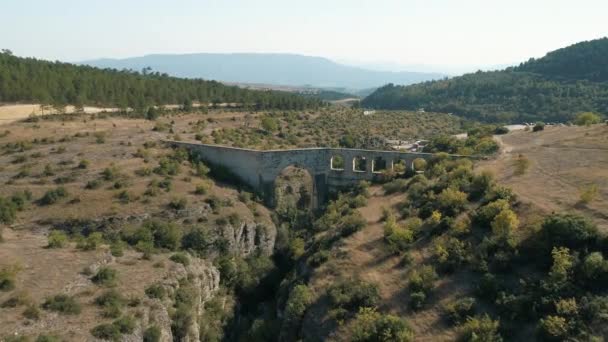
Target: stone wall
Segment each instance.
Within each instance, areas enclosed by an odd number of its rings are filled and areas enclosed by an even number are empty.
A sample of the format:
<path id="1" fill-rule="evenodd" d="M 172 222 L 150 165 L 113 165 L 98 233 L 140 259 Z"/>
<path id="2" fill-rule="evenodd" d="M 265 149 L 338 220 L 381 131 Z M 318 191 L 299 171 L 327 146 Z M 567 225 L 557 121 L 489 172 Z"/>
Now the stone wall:
<path id="1" fill-rule="evenodd" d="M 315 207 L 324 202 L 328 193 L 332 189 L 356 184 L 363 180 L 371 181 L 380 176 L 381 172 L 377 170 L 376 159 L 380 158 L 384 160 L 388 169 L 392 169 L 393 165 L 399 161 L 403 161 L 407 167 L 411 168 L 414 160 L 418 158 L 427 159 L 431 158 L 433 154 L 407 152 L 333 148 L 314 148 L 262 151 L 213 145 L 169 141 L 172 146 L 184 147 L 195 153 L 203 160 L 215 165 L 220 165 L 227 168 L 244 182 L 263 195 L 269 205 L 273 205 L 274 189 L 274 181 L 287 166 L 295 166 L 307 170 L 313 178 L 313 206 Z M 344 161 L 344 167 L 339 170 L 331 167 L 332 157 L 341 156 Z M 356 170 L 353 166 L 354 158 L 361 158 L 366 160 L 365 170 Z"/>

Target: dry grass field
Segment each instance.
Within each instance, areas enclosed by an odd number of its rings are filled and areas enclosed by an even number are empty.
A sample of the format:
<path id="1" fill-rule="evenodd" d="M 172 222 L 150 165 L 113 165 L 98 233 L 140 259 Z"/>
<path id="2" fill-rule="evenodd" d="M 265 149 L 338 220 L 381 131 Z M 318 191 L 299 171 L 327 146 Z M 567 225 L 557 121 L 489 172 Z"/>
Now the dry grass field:
<path id="1" fill-rule="evenodd" d="M 608 232 L 608 125 L 600 124 L 589 127 L 546 127 L 544 131 L 536 132 L 517 131 L 500 137 L 502 144 L 502 153 L 495 159 L 480 163 L 479 169 L 488 169 L 495 173 L 499 182 L 512 188 L 523 202 L 539 208 L 546 213 L 566 211 L 575 211 L 592 218 L 603 231 Z M 587 204 L 581 203 L 581 192 L 591 186 L 597 186 L 597 196 Z M 529 160 L 529 166 L 522 175 L 516 175 L 514 163 L 520 155 Z"/>

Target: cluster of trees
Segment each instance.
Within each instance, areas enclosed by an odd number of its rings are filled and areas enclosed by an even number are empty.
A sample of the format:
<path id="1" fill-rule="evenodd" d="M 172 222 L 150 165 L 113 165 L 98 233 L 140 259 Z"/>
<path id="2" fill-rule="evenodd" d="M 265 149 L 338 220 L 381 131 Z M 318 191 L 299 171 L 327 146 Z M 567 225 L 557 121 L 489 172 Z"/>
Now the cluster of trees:
<path id="1" fill-rule="evenodd" d="M 525 222 L 517 216 L 519 204 L 516 196 L 507 188 L 497 185 L 489 173 L 475 174 L 468 160 L 450 160 L 438 154 L 428 165 L 424 175 L 418 174 L 405 184 L 387 185 L 388 189 L 398 189 L 408 194 L 406 201 L 398 207 L 400 212 L 387 214 L 385 220 L 385 240 L 389 251 L 407 256 L 412 244 L 429 243 L 433 256 L 428 264 L 415 266 L 407 285 L 410 292 L 409 309 L 416 310 L 430 305 L 429 298 L 433 299 L 435 283 L 438 279 L 463 270 L 474 273 L 475 290 L 469 295 L 446 304 L 444 310 L 447 320 L 458 327 L 463 341 L 472 341 L 481 336 L 487 336 L 481 340 L 500 341 L 503 337 L 517 340 L 526 337 L 525 331 L 532 332 L 537 339 L 550 341 L 567 340 L 591 340 L 607 334 L 603 316 L 608 314 L 608 300 L 607 294 L 608 266 L 604 254 L 608 247 L 607 240 L 589 220 L 575 214 L 552 214 L 535 223 Z"/>
<path id="2" fill-rule="evenodd" d="M 515 68 L 509 68 L 502 71 L 478 72 L 458 77 L 406 86 L 397 86 L 390 84 L 380 88 L 363 100 L 362 105 L 368 107 L 390 109 L 408 109 L 413 110 L 421 108 L 433 111 L 451 113 L 475 120 L 495 122 L 550 121 L 570 121 L 578 111 L 593 111 L 604 115 L 608 114 L 608 52 L 608 38 L 598 40 L 579 44 L 550 53 L 546 57 L 536 60 L 532 60 Z"/>
<path id="3" fill-rule="evenodd" d="M 66 63 L 45 61 L 32 58 L 22 58 L 14 56 L 9 50 L 3 50 L 0 54 L 0 102 L 32 102 L 60 106 L 70 104 L 78 106 L 89 105 L 136 109 L 143 113 L 147 108 L 154 105 L 183 104 L 187 108 L 194 101 L 205 103 L 236 103 L 253 108 L 303 109 L 322 106 L 322 101 L 315 98 L 307 98 L 290 93 L 275 91 L 261 91 L 242 89 L 237 87 L 224 85 L 218 82 L 199 79 L 182 79 L 146 70 L 141 73 L 128 70 L 99 69 L 87 66 L 82 66 Z"/>
<path id="4" fill-rule="evenodd" d="M 541 59 L 535 59 L 533 58 L 517 67 L 513 70 L 540 74 L 550 78 L 573 80 L 585 79 L 590 81 L 603 82 L 608 81 L 608 37 L 595 40 L 582 42 L 550 52 Z"/>

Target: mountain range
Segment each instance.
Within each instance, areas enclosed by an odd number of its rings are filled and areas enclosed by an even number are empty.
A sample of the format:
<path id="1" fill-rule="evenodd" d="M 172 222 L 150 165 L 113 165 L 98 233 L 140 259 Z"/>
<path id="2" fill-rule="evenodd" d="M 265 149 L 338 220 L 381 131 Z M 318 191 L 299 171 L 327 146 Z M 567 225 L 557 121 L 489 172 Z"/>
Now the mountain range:
<path id="1" fill-rule="evenodd" d="M 376 88 L 389 83 L 407 85 L 430 80 L 444 78 L 445 74 L 407 71 L 396 72 L 372 70 L 340 64 L 325 58 L 291 54 L 259 53 L 235 53 L 231 54 L 209 53 L 197 53 L 195 54 L 155 54 L 138 57 L 119 59 L 100 59 L 84 61 L 79 63 L 101 68 L 141 70 L 148 67 L 155 71 L 183 78 L 201 78 L 233 83 L 252 83 L 274 85 L 303 86 L 321 88 L 331 88 L 355 92 L 362 89 Z"/>

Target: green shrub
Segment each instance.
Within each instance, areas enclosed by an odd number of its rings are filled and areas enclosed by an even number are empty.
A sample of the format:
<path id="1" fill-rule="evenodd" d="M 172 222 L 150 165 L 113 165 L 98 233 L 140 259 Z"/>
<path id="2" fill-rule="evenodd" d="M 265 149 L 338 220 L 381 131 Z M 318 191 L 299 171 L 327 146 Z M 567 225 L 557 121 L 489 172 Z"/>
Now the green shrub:
<path id="1" fill-rule="evenodd" d="M 78 242 L 76 247 L 80 249 L 85 251 L 96 250 L 98 246 L 102 244 L 103 242 L 103 235 L 99 232 L 94 232 L 90 234 L 86 238 Z"/>
<path id="2" fill-rule="evenodd" d="M 50 205 L 55 203 L 59 201 L 59 200 L 68 196 L 68 192 L 65 188 L 60 186 L 55 189 L 49 190 L 37 201 L 41 205 Z"/>
<path id="3" fill-rule="evenodd" d="M 102 183 L 99 180 L 95 179 L 96 180 L 91 180 L 86 183 L 85 188 L 91 190 L 96 189 L 100 187 Z"/>
<path id="4" fill-rule="evenodd" d="M 569 325 L 567 321 L 564 317 L 553 315 L 549 315 L 539 320 L 539 334 L 543 340 L 550 341 L 561 341 L 565 340 L 568 334 L 569 329 Z"/>
<path id="5" fill-rule="evenodd" d="M 22 314 L 25 318 L 33 320 L 38 320 L 40 317 L 40 312 L 39 308 L 35 305 L 28 305 L 28 307 L 24 310 Z"/>
<path id="6" fill-rule="evenodd" d="M 166 292 L 163 286 L 159 284 L 153 284 L 149 286 L 145 289 L 145 291 L 146 295 L 150 298 L 157 299 L 163 299 L 165 296 Z"/>
<path id="7" fill-rule="evenodd" d="M 459 323 L 463 322 L 466 318 L 473 315 L 475 308 L 475 299 L 471 297 L 466 297 L 457 299 L 448 303 L 444 305 L 444 314 L 448 320 L 452 323 Z"/>
<path id="8" fill-rule="evenodd" d="M 123 316 L 113 322 L 113 325 L 117 326 L 119 330 L 122 334 L 132 334 L 135 329 L 136 323 L 135 319 L 131 316 Z"/>
<path id="9" fill-rule="evenodd" d="M 152 325 L 145 330 L 143 336 L 143 342 L 160 342 L 161 337 L 162 335 L 161 331 L 159 327 L 155 325 Z"/>
<path id="10" fill-rule="evenodd" d="M 503 126 L 499 126 L 495 128 L 494 133 L 494 134 L 499 135 L 503 135 L 509 133 L 509 129 L 507 127 Z"/>
<path id="11" fill-rule="evenodd" d="M 599 194 L 599 189 L 597 185 L 595 184 L 591 184 L 591 185 L 584 187 L 580 189 L 580 203 L 584 204 L 588 204 L 594 200 Z"/>
<path id="12" fill-rule="evenodd" d="M 418 310 L 421 309 L 426 301 L 427 297 L 425 293 L 421 291 L 411 292 L 410 297 L 409 303 L 410 307 L 414 310 Z"/>
<path id="13" fill-rule="evenodd" d="M 171 256 L 170 259 L 171 260 L 174 262 L 182 264 L 185 266 L 187 266 L 190 264 L 190 260 L 189 256 L 185 253 L 176 253 Z"/>
<path id="14" fill-rule="evenodd" d="M 78 165 L 78 168 L 81 169 L 87 169 L 89 166 L 90 162 L 87 160 L 81 160 Z"/>
<path id="15" fill-rule="evenodd" d="M 182 210 L 186 208 L 188 203 L 186 198 L 182 197 L 180 198 L 175 198 L 171 199 L 168 205 L 169 208 L 175 210 Z"/>
<path id="16" fill-rule="evenodd" d="M 103 266 L 98 269 L 97 273 L 90 279 L 96 284 L 102 286 L 115 286 L 118 276 L 118 272 L 110 267 Z"/>
<path id="17" fill-rule="evenodd" d="M 205 254 L 212 245 L 212 239 L 209 234 L 208 231 L 200 227 L 195 227 L 189 232 L 183 236 L 181 243 L 183 249 L 191 250 L 196 252 L 200 255 Z"/>
<path id="18" fill-rule="evenodd" d="M 438 206 L 442 211 L 444 213 L 448 215 L 454 215 L 462 211 L 465 207 L 467 203 L 467 194 L 461 191 L 451 188 L 447 188 L 442 191 L 437 197 Z"/>
<path id="19" fill-rule="evenodd" d="M 122 335 L 118 326 L 113 324 L 109 324 L 101 324 L 93 328 L 90 332 L 94 337 L 105 340 L 115 341 L 119 341 Z"/>
<path id="20" fill-rule="evenodd" d="M 352 342 L 378 342 L 382 341 L 401 342 L 407 342 L 414 341 L 414 334 L 405 321 L 396 316 L 378 313 L 374 308 L 361 308 L 353 323 L 352 338 Z"/>
<path id="21" fill-rule="evenodd" d="M 61 342 L 61 340 L 59 337 L 52 335 L 40 334 L 37 338 L 35 342 Z"/>
<path id="22" fill-rule="evenodd" d="M 383 184 L 383 188 L 386 194 L 400 193 L 404 193 L 407 190 L 409 183 L 408 179 L 398 178 L 390 182 Z"/>
<path id="23" fill-rule="evenodd" d="M 81 310 L 81 306 L 74 298 L 64 294 L 59 294 L 45 300 L 41 307 L 46 310 L 53 311 L 68 315 L 75 315 L 80 314 Z"/>
<path id="24" fill-rule="evenodd" d="M 549 246 L 564 246 L 576 249 L 593 244 L 598 238 L 599 234 L 596 226 L 587 219 L 576 214 L 553 214 L 545 219 L 541 228 L 541 239 Z"/>
<path id="25" fill-rule="evenodd" d="M 333 307 L 340 307 L 353 312 L 357 311 L 361 307 L 372 307 L 376 305 L 380 298 L 379 291 L 377 285 L 369 283 L 356 279 L 343 279 L 334 283 L 329 287 L 327 292 Z"/>
<path id="26" fill-rule="evenodd" d="M 502 338 L 498 332 L 500 323 L 491 319 L 488 315 L 480 317 L 469 317 L 465 323 L 460 328 L 460 334 L 459 341 L 474 342 L 502 342 Z"/>
<path id="27" fill-rule="evenodd" d="M 6 266 L 0 269 L 0 291 L 12 291 L 15 287 L 15 278 L 17 274 L 20 270 L 20 266 L 14 265 L 12 266 Z"/>
<path id="28" fill-rule="evenodd" d="M 14 202 L 4 198 L 0 196 L 0 224 L 12 224 L 16 218 L 17 211 L 17 207 Z"/>
<path id="29" fill-rule="evenodd" d="M 577 114 L 574 121 L 575 124 L 581 126 L 589 126 L 589 125 L 601 123 L 602 119 L 599 115 L 591 112 L 583 112 L 578 114 Z"/>
<path id="30" fill-rule="evenodd" d="M 159 160 L 159 164 L 153 171 L 157 174 L 165 176 L 173 176 L 179 174 L 180 170 L 180 163 L 177 161 L 173 159 L 167 158 L 166 157 Z"/>
<path id="31" fill-rule="evenodd" d="M 52 230 L 49 234 L 47 248 L 62 248 L 66 245 L 68 241 L 68 237 L 65 233 L 65 232 L 57 230 Z"/>
<path id="32" fill-rule="evenodd" d="M 188 334 L 188 332 L 194 320 L 194 316 L 191 308 L 184 305 L 179 305 L 175 311 L 172 316 L 172 320 L 171 329 L 175 340 L 179 341 L 185 338 Z"/>
<path id="33" fill-rule="evenodd" d="M 533 128 L 533 132 L 543 131 L 545 127 L 545 124 L 542 122 L 537 122 Z"/>
<path id="34" fill-rule="evenodd" d="M 413 270 L 409 278 L 409 288 L 414 292 L 422 292 L 427 293 L 434 288 L 434 282 L 437 280 L 438 276 L 435 270 L 432 266 L 426 265 L 419 268 L 421 269 Z"/>
<path id="35" fill-rule="evenodd" d="M 305 285 L 296 285 L 291 291 L 288 299 L 286 303 L 284 312 L 285 316 L 285 320 L 289 322 L 299 322 L 303 316 L 309 305 L 311 305 L 313 300 L 313 294 L 311 290 Z"/>
<path id="36" fill-rule="evenodd" d="M 102 314 L 105 317 L 115 318 L 120 316 L 122 311 L 122 307 L 126 304 L 126 300 L 121 294 L 114 290 L 109 290 L 99 295 L 95 300 L 95 304 L 101 307 L 103 311 Z"/>

